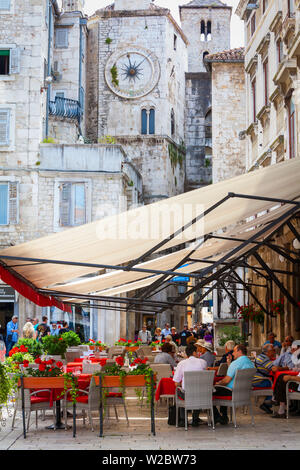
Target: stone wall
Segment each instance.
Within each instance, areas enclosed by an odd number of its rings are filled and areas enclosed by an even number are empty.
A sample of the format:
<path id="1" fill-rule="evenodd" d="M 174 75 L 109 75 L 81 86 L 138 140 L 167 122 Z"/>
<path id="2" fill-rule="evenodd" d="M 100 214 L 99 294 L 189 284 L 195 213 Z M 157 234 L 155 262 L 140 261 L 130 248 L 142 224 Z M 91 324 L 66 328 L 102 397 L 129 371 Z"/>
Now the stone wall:
<path id="1" fill-rule="evenodd" d="M 211 75 L 208 73 L 188 73 L 186 76 L 186 97 L 185 120 L 185 140 L 187 152 L 186 156 L 185 177 L 185 189 L 189 190 L 210 184 L 212 180 L 212 174 L 211 165 L 206 165 L 206 159 L 205 117 L 211 108 Z"/>
<path id="2" fill-rule="evenodd" d="M 215 183 L 245 173 L 246 161 L 246 140 L 239 140 L 239 133 L 245 129 L 245 111 L 246 101 L 244 63 L 218 63 L 216 62 L 212 64 L 212 160 L 212 167 L 213 183 Z"/>

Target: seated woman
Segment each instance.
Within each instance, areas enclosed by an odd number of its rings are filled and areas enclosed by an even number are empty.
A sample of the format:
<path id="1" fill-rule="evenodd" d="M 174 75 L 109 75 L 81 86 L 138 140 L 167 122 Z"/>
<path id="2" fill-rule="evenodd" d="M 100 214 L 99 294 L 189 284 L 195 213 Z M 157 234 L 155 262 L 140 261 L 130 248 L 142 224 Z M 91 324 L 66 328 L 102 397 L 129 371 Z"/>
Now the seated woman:
<path id="1" fill-rule="evenodd" d="M 178 346 L 176 344 L 172 339 L 172 336 L 171 335 L 167 335 L 165 338 L 165 342 L 171 344 L 175 350 L 176 355 L 178 351 Z"/>
<path id="2" fill-rule="evenodd" d="M 173 348 L 171 344 L 167 342 L 162 345 L 161 350 L 162 352 L 156 355 L 154 362 L 154 363 L 159 364 L 170 364 L 173 370 L 175 366 L 176 368 L 176 362 L 173 357 Z"/>

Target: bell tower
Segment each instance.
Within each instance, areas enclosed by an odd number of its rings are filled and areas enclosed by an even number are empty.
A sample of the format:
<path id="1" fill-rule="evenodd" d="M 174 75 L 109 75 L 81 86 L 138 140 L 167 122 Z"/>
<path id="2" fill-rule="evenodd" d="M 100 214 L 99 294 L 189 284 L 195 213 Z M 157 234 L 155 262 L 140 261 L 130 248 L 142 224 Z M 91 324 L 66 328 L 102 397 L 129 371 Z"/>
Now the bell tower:
<path id="1" fill-rule="evenodd" d="M 62 8 L 65 12 L 78 11 L 83 11 L 85 0 L 62 0 Z"/>

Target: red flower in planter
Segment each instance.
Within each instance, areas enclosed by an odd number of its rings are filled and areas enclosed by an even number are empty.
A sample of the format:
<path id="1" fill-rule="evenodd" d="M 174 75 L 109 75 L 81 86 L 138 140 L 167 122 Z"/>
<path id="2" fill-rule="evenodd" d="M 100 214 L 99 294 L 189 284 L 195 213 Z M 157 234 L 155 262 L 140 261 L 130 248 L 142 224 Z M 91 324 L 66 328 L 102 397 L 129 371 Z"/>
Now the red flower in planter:
<path id="1" fill-rule="evenodd" d="M 24 360 L 23 362 L 23 366 L 26 367 L 30 366 L 29 365 L 29 361 L 28 360 Z"/>
<path id="2" fill-rule="evenodd" d="M 124 366 L 124 361 L 122 357 L 120 356 L 115 359 L 117 364 L 121 367 Z"/>
<path id="3" fill-rule="evenodd" d="M 57 367 L 59 368 L 63 367 L 63 363 L 61 361 L 57 361 L 56 364 Z"/>
<path id="4" fill-rule="evenodd" d="M 20 348 L 20 352 L 24 353 L 28 352 L 28 349 L 23 345 L 21 345 Z"/>
<path id="5" fill-rule="evenodd" d="M 41 364 L 42 361 L 41 361 L 40 357 L 38 357 L 35 359 L 35 363 L 37 364 Z"/>
<path id="6" fill-rule="evenodd" d="M 106 359 L 100 359 L 100 364 L 102 367 L 106 365 Z"/>
<path id="7" fill-rule="evenodd" d="M 44 363 L 40 363 L 39 367 L 39 371 L 44 372 L 46 369 L 46 365 Z"/>

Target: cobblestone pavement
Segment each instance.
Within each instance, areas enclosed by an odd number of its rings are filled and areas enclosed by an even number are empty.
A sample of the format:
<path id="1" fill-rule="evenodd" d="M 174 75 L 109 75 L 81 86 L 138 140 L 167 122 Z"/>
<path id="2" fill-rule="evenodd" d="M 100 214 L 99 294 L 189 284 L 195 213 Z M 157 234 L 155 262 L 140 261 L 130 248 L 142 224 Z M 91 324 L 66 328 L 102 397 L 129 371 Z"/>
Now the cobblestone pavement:
<path id="1" fill-rule="evenodd" d="M 23 438 L 21 413 L 18 411 L 14 430 L 11 429 L 12 418 L 7 416 L 6 427 L 0 426 L 0 450 L 109 450 L 199 450 L 229 450 L 259 450 L 300 449 L 300 416 L 292 417 L 288 420 L 284 419 L 274 419 L 260 410 L 258 406 L 254 406 L 255 427 L 251 425 L 251 414 L 243 414 L 241 410 L 237 413 L 238 429 L 234 428 L 232 424 L 225 426 L 217 425 L 214 431 L 205 423 L 196 428 L 189 427 L 187 432 L 182 428 L 167 425 L 167 407 L 164 402 L 156 407 L 156 436 L 152 436 L 150 432 L 150 411 L 146 405 L 140 406 L 134 397 L 127 397 L 126 401 L 130 425 L 127 427 L 123 409 L 119 407 L 119 422 L 117 422 L 112 408 L 110 419 L 105 421 L 103 438 L 99 438 L 99 425 L 96 413 L 94 422 L 96 431 L 91 431 L 88 421 L 84 428 L 82 416 L 77 419 L 77 437 L 73 438 L 72 429 L 51 431 L 44 429 L 53 422 L 51 411 L 47 412 L 45 422 L 39 417 L 37 431 L 35 424 L 35 413 L 32 413 L 30 428 L 26 439 Z M 72 416 L 67 421 L 72 426 Z M 206 419 L 207 415 L 203 414 L 202 418 Z"/>

